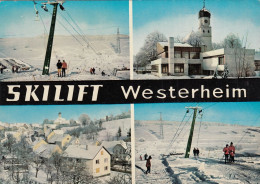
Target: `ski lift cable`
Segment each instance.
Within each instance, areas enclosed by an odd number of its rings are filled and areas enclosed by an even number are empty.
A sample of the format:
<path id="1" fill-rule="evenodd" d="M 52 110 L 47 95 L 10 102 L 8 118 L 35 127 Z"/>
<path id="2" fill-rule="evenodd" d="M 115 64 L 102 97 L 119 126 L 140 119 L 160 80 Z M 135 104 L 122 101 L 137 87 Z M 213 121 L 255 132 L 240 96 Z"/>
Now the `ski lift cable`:
<path id="1" fill-rule="evenodd" d="M 172 142 L 176 136 L 178 131 L 179 131 L 179 129 L 185 118 L 188 112 L 186 110 L 186 112 L 183 117 L 182 120 L 179 125 L 175 133 L 175 134 L 172 139 L 170 143 L 170 146 Z"/>
<path id="2" fill-rule="evenodd" d="M 200 135 L 201 126 L 202 122 L 203 114 L 201 114 L 201 118 L 199 128 L 197 142 L 197 146 L 198 148 L 198 144 Z"/>
<path id="3" fill-rule="evenodd" d="M 87 39 L 80 33 L 79 32 L 81 31 L 77 31 L 75 27 L 69 22 L 65 16 L 60 13 L 60 14 L 62 17 L 72 28 L 82 39 L 95 53 L 96 54 L 98 55 L 97 51 L 92 47 Z"/>
<path id="4" fill-rule="evenodd" d="M 182 128 L 179 132 L 175 137 L 175 139 L 172 139 L 171 143 L 170 144 L 171 147 L 172 145 L 177 139 L 180 135 L 187 123 L 190 119 L 192 115 L 193 114 L 191 114 L 188 119 L 185 123 Z"/>
<path id="5" fill-rule="evenodd" d="M 102 63 L 104 62 L 104 58 L 98 54 L 98 52 L 96 50 L 90 43 L 85 36 L 78 32 L 82 32 L 83 33 L 79 26 L 78 25 L 72 18 L 70 15 L 70 17 L 77 26 L 80 31 L 77 31 L 73 25 L 66 19 L 66 17 L 61 14 L 60 14 L 62 17 L 72 28 L 79 36 L 81 36 L 82 39 L 87 45 L 88 46 L 92 49 L 95 54 L 100 58 Z"/>
<path id="6" fill-rule="evenodd" d="M 76 36 L 72 34 L 69 29 L 65 26 L 64 25 L 58 18 L 57 20 L 62 27 L 72 36 L 73 36 L 76 41 L 82 46 L 85 46 L 75 37 Z M 49 12 L 50 16 L 51 15 L 53 14 Z"/>
<path id="7" fill-rule="evenodd" d="M 104 60 L 103 55 L 98 54 L 98 52 L 97 52 L 95 47 L 90 42 L 84 34 L 84 33 L 78 24 L 72 17 L 68 11 L 69 10 L 64 11 L 66 12 L 68 16 L 74 24 L 78 29 L 79 31 L 82 35 L 81 35 L 85 40 L 87 44 L 95 53 L 101 60 L 101 63 L 104 63 L 105 59 Z M 108 72 L 112 75 L 114 74 L 112 72 Z"/>

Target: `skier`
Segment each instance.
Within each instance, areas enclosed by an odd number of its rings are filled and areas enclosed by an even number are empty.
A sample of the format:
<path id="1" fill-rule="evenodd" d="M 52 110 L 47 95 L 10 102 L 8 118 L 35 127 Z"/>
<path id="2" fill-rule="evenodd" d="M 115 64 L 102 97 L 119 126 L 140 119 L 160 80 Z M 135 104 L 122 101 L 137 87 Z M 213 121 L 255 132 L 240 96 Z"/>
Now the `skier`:
<path id="1" fill-rule="evenodd" d="M 102 76 L 105 76 L 105 74 L 104 70 L 101 72 Z"/>
<path id="2" fill-rule="evenodd" d="M 142 161 L 142 155 L 140 155 L 140 161 Z"/>
<path id="3" fill-rule="evenodd" d="M 227 146 L 223 148 L 223 150 L 225 157 L 225 165 L 228 161 L 229 157 L 229 149 L 228 144 L 225 145 Z"/>
<path id="4" fill-rule="evenodd" d="M 234 153 L 231 149 L 230 154 L 230 162 L 234 162 Z"/>
<path id="5" fill-rule="evenodd" d="M 66 75 L 67 63 L 66 64 L 65 60 L 63 60 L 62 67 L 62 77 L 65 77 Z"/>
<path id="6" fill-rule="evenodd" d="M 3 69 L 4 69 L 3 65 L 0 65 L 0 67 L 1 75 L 3 73 Z"/>
<path id="7" fill-rule="evenodd" d="M 15 72 L 18 73 L 19 67 L 20 66 L 16 66 Z"/>
<path id="8" fill-rule="evenodd" d="M 233 142 L 231 142 L 229 147 L 230 161 L 230 162 L 234 162 L 235 148 L 233 145 Z M 232 156 L 231 154 L 232 151 Z"/>
<path id="9" fill-rule="evenodd" d="M 195 158 L 196 156 L 197 151 L 195 147 L 194 146 L 193 152 Z"/>
<path id="10" fill-rule="evenodd" d="M 199 149 L 198 147 L 196 151 L 197 155 L 198 157 L 200 152 Z"/>
<path id="11" fill-rule="evenodd" d="M 147 160 L 147 156 L 148 158 L 147 152 L 144 156 L 144 159 Z"/>
<path id="12" fill-rule="evenodd" d="M 61 77 L 61 74 L 62 64 L 60 60 L 59 59 L 57 64 L 56 64 L 58 71 L 58 77 Z"/>
<path id="13" fill-rule="evenodd" d="M 12 69 L 12 73 L 15 73 L 15 66 L 13 64 Z"/>
<path id="14" fill-rule="evenodd" d="M 93 74 L 95 74 L 95 70 L 94 66 L 92 70 Z"/>
<path id="15" fill-rule="evenodd" d="M 93 74 L 93 70 L 94 69 L 90 68 L 90 74 Z"/>
<path id="16" fill-rule="evenodd" d="M 150 156 L 149 156 L 146 163 L 147 170 L 146 173 L 147 174 L 151 172 L 151 161 L 152 157 Z"/>

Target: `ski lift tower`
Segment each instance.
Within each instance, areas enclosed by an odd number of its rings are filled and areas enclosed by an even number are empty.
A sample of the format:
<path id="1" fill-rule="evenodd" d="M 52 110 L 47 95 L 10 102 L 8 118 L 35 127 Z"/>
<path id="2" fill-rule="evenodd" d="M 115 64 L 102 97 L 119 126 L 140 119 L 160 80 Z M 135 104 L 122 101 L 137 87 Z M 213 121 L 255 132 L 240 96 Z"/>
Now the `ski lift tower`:
<path id="1" fill-rule="evenodd" d="M 120 42 L 120 32 L 118 27 L 117 30 L 117 53 L 120 54 L 121 53 Z"/>
<path id="2" fill-rule="evenodd" d="M 195 107 L 185 107 L 186 109 L 190 109 L 194 110 L 192 123 L 191 126 L 190 132 L 187 145 L 186 149 L 185 158 L 189 158 L 191 147 L 193 135 L 195 123 L 198 109 L 200 113 L 202 110 L 202 108 L 197 106 Z"/>
<path id="3" fill-rule="evenodd" d="M 55 27 L 56 22 L 57 10 L 58 5 L 60 5 L 60 9 L 63 10 L 64 10 L 64 7 L 62 6 L 62 2 L 54 1 L 47 1 L 49 2 L 44 2 L 42 7 L 45 11 L 49 11 L 48 10 L 46 6 L 47 4 L 52 5 L 53 5 L 53 9 L 52 18 L 50 29 L 48 41 L 47 46 L 45 58 L 42 74 L 43 75 L 49 75 L 49 70 L 51 57 L 53 42 Z"/>
<path id="4" fill-rule="evenodd" d="M 160 135 L 161 139 L 164 139 L 163 127 L 162 118 L 162 112 L 158 112 L 160 113 Z"/>

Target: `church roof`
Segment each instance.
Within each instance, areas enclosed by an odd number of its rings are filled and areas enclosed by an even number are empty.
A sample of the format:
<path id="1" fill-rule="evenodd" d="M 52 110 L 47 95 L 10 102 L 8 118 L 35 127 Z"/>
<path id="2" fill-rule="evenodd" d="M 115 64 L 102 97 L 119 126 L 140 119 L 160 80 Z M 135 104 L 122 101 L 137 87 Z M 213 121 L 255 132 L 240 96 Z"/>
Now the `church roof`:
<path id="1" fill-rule="evenodd" d="M 204 6 L 199 12 L 198 16 L 199 14 L 199 18 L 203 17 L 207 17 L 210 18 L 211 14 L 209 10 L 207 10 Z"/>

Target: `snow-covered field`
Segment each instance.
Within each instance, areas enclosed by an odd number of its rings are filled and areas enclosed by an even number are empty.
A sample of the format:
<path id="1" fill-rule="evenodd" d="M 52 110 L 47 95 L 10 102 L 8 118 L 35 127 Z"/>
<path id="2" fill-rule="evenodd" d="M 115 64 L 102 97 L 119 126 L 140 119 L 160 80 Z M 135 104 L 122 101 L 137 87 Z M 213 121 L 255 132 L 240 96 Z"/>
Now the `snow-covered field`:
<path id="1" fill-rule="evenodd" d="M 185 126 L 177 138 L 172 144 L 170 144 L 180 123 L 178 122 L 163 122 L 164 138 L 161 140 L 160 133 L 160 123 L 155 121 L 136 121 L 135 131 L 136 147 L 136 183 L 184 183 L 182 184 L 191 183 L 255 183 L 259 183 L 260 167 L 260 146 L 259 142 L 260 138 L 260 128 L 216 123 L 209 123 L 203 122 L 199 132 L 199 121 L 195 126 L 191 151 L 192 151 L 194 147 L 199 148 L 200 152 L 199 158 L 195 158 L 192 153 L 190 155 L 190 158 L 184 158 L 184 155 L 173 155 L 169 156 L 170 153 L 185 153 L 190 127 L 190 123 Z M 232 141 L 236 147 L 235 164 L 224 164 L 223 151 L 222 151 L 225 145 L 230 143 Z M 143 173 L 146 169 L 146 162 L 139 159 L 140 155 L 144 156 L 145 153 L 152 156 L 152 161 L 151 174 L 147 175 Z"/>
<path id="2" fill-rule="evenodd" d="M 116 35 L 86 36 L 90 44 L 89 46 L 82 46 L 71 36 L 64 36 L 58 35 L 54 37 L 54 41 L 50 66 L 50 76 L 44 76 L 41 75 L 44 62 L 47 42 L 47 36 L 42 36 L 27 38 L 0 38 L 0 64 L 2 64 L 8 68 L 4 70 L 4 74 L 0 74 L 0 80 L 11 81 L 26 81 L 33 80 L 31 81 L 62 80 L 104 80 L 129 79 L 130 77 L 130 70 L 118 71 L 116 75 L 113 75 L 115 69 L 130 68 L 129 61 L 129 37 L 126 35 L 120 35 L 121 54 L 116 53 L 116 43 L 117 39 Z M 56 66 L 58 59 L 67 61 L 68 66 L 67 73 L 67 77 L 62 78 L 58 78 Z M 29 70 L 24 70 L 14 74 L 12 72 L 12 67 L 13 65 L 21 67 L 23 65 L 28 66 Z M 90 75 L 90 69 L 94 67 L 96 75 Z M 106 75 L 104 76 L 100 75 L 103 70 Z"/>
<path id="3" fill-rule="evenodd" d="M 122 137 L 122 138 L 126 138 L 127 137 L 127 133 L 131 127 L 131 119 L 129 118 L 125 118 L 127 119 L 123 119 L 108 121 L 103 123 L 102 126 L 102 127 L 106 129 L 99 132 L 99 140 L 102 141 L 112 140 L 116 135 L 119 128 L 120 126 L 122 133 L 121 131 Z"/>

